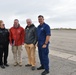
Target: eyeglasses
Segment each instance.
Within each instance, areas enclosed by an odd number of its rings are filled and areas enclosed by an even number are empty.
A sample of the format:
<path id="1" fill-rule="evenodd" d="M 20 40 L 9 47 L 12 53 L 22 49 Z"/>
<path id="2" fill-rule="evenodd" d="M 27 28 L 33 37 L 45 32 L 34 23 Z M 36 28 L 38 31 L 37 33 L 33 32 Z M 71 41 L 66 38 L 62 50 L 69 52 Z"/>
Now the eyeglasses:
<path id="1" fill-rule="evenodd" d="M 1 24 L 0 26 L 3 27 L 5 26 L 5 24 Z"/>
<path id="2" fill-rule="evenodd" d="M 2 26 L 5 26 L 5 24 L 2 24 Z"/>

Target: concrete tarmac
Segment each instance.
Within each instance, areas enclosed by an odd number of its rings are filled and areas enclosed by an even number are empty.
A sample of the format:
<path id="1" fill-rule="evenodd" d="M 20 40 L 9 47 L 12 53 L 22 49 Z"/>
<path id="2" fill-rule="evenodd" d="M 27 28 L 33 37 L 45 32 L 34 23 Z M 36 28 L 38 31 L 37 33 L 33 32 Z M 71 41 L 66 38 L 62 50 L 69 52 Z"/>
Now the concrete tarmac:
<path id="1" fill-rule="evenodd" d="M 49 46 L 50 50 L 49 56 L 50 60 L 50 73 L 47 75 L 76 75 L 76 60 L 75 62 L 76 58 L 76 30 L 52 30 L 52 34 L 50 42 L 51 42 L 50 47 Z M 9 51 L 8 64 L 11 66 L 7 67 L 5 68 L 7 69 L 1 69 L 0 67 L 0 75 L 41 75 L 41 72 L 43 72 L 43 70 L 39 71 L 36 70 L 34 71 L 31 70 L 31 67 L 25 67 L 25 64 L 27 64 L 28 58 L 27 59 L 27 54 L 25 48 L 23 47 L 22 55 L 23 65 L 22 67 L 16 66 L 18 67 L 14 67 L 13 64 L 14 60 L 13 62 L 13 56 L 12 51 L 10 45 L 9 47 Z M 38 55 L 38 53 L 36 50 L 36 68 L 40 66 Z"/>

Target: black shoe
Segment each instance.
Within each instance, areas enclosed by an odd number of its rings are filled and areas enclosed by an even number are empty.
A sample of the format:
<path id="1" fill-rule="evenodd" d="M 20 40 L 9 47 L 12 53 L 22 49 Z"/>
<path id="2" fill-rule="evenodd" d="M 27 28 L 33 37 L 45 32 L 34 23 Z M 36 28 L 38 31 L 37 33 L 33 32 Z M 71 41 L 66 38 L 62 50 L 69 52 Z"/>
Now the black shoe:
<path id="1" fill-rule="evenodd" d="M 45 68 L 43 66 L 39 66 L 41 67 L 37 68 L 37 70 L 43 70 Z"/>
<path id="2" fill-rule="evenodd" d="M 7 67 L 9 67 L 9 65 L 7 64 L 3 64 Z"/>
<path id="3" fill-rule="evenodd" d="M 43 71 L 41 75 L 45 75 L 49 73 L 49 71 L 45 71 L 47 70 Z"/>
<path id="4" fill-rule="evenodd" d="M 28 64 L 24 66 L 29 67 L 33 65 Z"/>
<path id="5" fill-rule="evenodd" d="M 2 67 L 0 68 L 5 69 L 5 66 L 3 65 L 0 66 Z"/>
<path id="6" fill-rule="evenodd" d="M 35 70 L 35 66 L 32 66 L 31 69 L 34 70 Z"/>

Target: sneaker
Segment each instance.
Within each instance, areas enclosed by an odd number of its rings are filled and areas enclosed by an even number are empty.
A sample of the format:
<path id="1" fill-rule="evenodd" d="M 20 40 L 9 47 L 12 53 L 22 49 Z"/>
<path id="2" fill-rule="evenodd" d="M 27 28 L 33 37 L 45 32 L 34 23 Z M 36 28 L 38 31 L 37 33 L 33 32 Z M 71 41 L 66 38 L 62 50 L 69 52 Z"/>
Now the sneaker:
<path id="1" fill-rule="evenodd" d="M 41 75 L 45 75 L 49 73 L 49 71 L 45 71 L 47 70 L 43 71 Z"/>
<path id="2" fill-rule="evenodd" d="M 24 66 L 28 67 L 31 67 L 33 65 L 30 64 L 28 64 Z"/>
<path id="3" fill-rule="evenodd" d="M 31 69 L 34 70 L 35 70 L 35 66 L 32 66 Z"/>
<path id="4" fill-rule="evenodd" d="M 37 70 L 43 70 L 45 68 L 43 66 L 39 66 L 41 67 L 37 68 Z"/>

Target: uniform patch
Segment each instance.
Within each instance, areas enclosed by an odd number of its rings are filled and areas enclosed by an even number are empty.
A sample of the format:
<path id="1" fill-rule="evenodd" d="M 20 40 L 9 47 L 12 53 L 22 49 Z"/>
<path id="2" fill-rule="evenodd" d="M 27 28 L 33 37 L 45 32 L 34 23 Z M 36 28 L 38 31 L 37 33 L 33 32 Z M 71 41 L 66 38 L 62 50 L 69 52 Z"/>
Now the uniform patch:
<path id="1" fill-rule="evenodd" d="M 42 31 L 44 28 L 41 28 Z"/>

